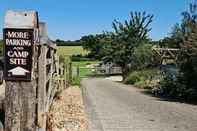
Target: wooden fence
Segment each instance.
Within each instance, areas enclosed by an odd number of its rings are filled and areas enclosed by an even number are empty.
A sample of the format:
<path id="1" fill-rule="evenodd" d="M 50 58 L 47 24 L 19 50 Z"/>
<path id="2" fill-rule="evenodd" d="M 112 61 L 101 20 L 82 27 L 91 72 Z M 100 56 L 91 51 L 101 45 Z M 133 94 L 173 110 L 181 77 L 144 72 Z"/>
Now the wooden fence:
<path id="1" fill-rule="evenodd" d="M 32 66 L 32 77 L 31 81 L 5 81 L 5 101 L 4 99 L 5 107 L 4 105 L 5 115 L 4 128 L 0 128 L 0 130 L 9 131 L 46 131 L 47 116 L 48 112 L 56 94 L 60 92 L 68 86 L 71 81 L 71 62 L 66 63 L 66 60 L 60 63 L 59 58 L 57 54 L 57 49 L 56 44 L 49 40 L 46 32 L 46 28 L 44 23 L 41 23 L 40 26 L 35 26 L 35 28 L 39 27 L 39 31 L 40 37 L 39 35 L 40 42 L 35 42 L 33 46 L 33 52 L 34 52 L 32 57 L 33 61 Z M 14 12 L 15 18 L 18 14 L 20 18 L 31 16 L 35 17 L 33 22 L 37 23 L 36 20 L 38 20 L 37 16 L 35 12 L 24 12 L 20 13 Z"/>
<path id="2" fill-rule="evenodd" d="M 15 96 L 21 95 L 22 90 L 18 90 L 20 91 L 18 92 L 15 91 L 16 95 L 6 95 L 7 97 L 6 99 L 7 101 L 5 106 L 9 108 L 7 109 L 6 107 L 5 122 L 5 131 L 14 131 L 17 129 L 20 131 L 24 131 L 27 129 L 31 130 L 35 130 L 35 127 L 38 129 L 46 130 L 47 113 L 49 110 L 56 93 L 60 92 L 68 86 L 66 77 L 66 73 L 65 66 L 63 63 L 59 63 L 59 59 L 55 45 L 43 44 L 39 44 L 35 45 L 35 52 L 36 52 L 34 57 L 35 65 L 33 71 L 34 69 L 34 75 L 35 77 L 33 81 L 34 81 L 35 91 L 35 97 L 31 95 L 29 96 L 25 96 L 24 93 L 23 101 L 29 102 L 32 101 L 31 105 L 28 105 L 28 109 L 26 111 L 24 106 L 20 107 L 22 106 L 19 104 L 15 104 L 15 105 L 11 107 L 7 104 L 10 104 L 10 101 L 21 101 L 21 98 L 17 99 Z M 15 83 L 7 82 L 6 84 L 6 88 L 13 88 L 13 85 L 17 86 L 21 86 Z M 18 115 L 12 114 L 15 109 L 20 109 L 21 112 L 18 114 L 22 113 L 19 119 Z M 23 90 L 25 94 L 32 94 L 32 89 L 30 90 Z M 28 116 L 24 115 L 25 111 L 27 114 L 35 111 L 35 114 L 29 114 L 34 116 Z M 9 94 L 13 92 L 13 90 L 6 90 L 6 94 Z M 11 121 L 15 120 L 21 123 L 19 124 L 17 125 Z M 36 123 L 33 123 L 35 126 L 33 129 L 32 126 L 32 122 L 36 119 Z M 20 124 L 24 125 L 24 127 L 18 127 Z M 26 97 L 32 97 L 30 98 L 25 100 Z M 22 87 L 26 88 L 27 84 Z M 28 121 L 26 120 L 28 117 Z"/>
<path id="3" fill-rule="evenodd" d="M 64 64 L 60 64 L 59 62 L 59 58 L 57 54 L 57 50 L 55 46 L 53 45 L 43 44 L 45 45 L 37 45 L 36 48 L 38 54 L 39 52 L 37 62 L 38 60 L 38 73 L 37 71 L 38 77 L 38 81 L 37 86 L 38 84 L 37 93 L 38 102 L 37 109 L 37 121 L 38 127 L 46 128 L 46 120 L 47 114 L 45 114 L 49 111 L 50 105 L 51 105 L 53 100 L 56 93 L 61 91 L 62 90 L 66 87 L 66 75 L 63 73 L 65 72 L 64 68 Z"/>

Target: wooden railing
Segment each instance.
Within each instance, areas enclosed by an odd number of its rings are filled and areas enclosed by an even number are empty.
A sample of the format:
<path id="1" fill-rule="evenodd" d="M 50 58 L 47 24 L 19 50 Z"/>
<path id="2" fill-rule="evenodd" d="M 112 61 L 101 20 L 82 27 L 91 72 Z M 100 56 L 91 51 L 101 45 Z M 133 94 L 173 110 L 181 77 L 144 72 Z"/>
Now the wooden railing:
<path id="1" fill-rule="evenodd" d="M 36 108 L 35 111 L 34 117 L 28 118 L 29 119 L 33 119 L 30 121 L 35 121 L 34 125 L 35 125 L 37 129 L 44 131 L 46 130 L 47 114 L 48 113 L 53 101 L 56 94 L 60 92 L 67 87 L 68 87 L 69 79 L 66 79 L 66 76 L 70 73 L 66 71 L 66 66 L 64 63 L 59 63 L 59 57 L 57 54 L 57 49 L 55 45 L 45 44 L 38 44 L 36 45 L 35 46 L 35 54 L 34 58 L 35 64 L 33 71 L 34 69 L 34 75 L 35 77 L 33 81 L 34 81 L 36 89 L 35 95 L 36 97 L 30 99 L 33 101 L 37 101 L 35 104 L 37 105 L 29 105 L 30 107 L 28 108 L 33 108 L 30 110 L 34 110 L 34 106 Z M 15 116 L 11 114 L 9 112 L 5 112 L 8 113 L 6 116 L 12 117 L 16 117 Z M 13 126 L 9 128 L 15 128 L 15 129 L 20 127 L 14 127 L 14 125 L 5 125 L 8 126 Z M 29 110 L 27 110 L 23 109 L 23 113 L 27 112 L 28 115 Z M 13 108 L 25 108 L 23 107 L 19 107 L 21 105 L 18 105 L 18 107 L 12 107 Z M 19 119 L 25 120 L 26 115 Z M 13 101 L 15 101 L 11 98 L 7 98 L 8 100 Z M 28 95 L 29 90 L 26 92 Z M 67 65 L 68 68 L 70 66 L 68 65 Z M 15 109 L 11 109 L 9 110 L 13 110 Z M 8 120 L 7 123 L 9 123 Z M 25 125 L 28 126 L 30 125 Z"/>
<path id="2" fill-rule="evenodd" d="M 153 54 L 154 52 L 157 57 L 158 55 L 158 57 L 160 61 L 159 61 L 161 65 L 164 64 L 168 63 L 170 61 L 171 63 L 175 63 L 176 59 L 177 60 L 179 52 L 180 52 L 180 49 L 174 48 L 158 48 L 154 47 L 152 48 Z"/>
<path id="3" fill-rule="evenodd" d="M 46 113 L 48 112 L 53 100 L 56 93 L 61 91 L 62 90 L 66 87 L 66 80 L 64 72 L 65 72 L 64 64 L 62 62 L 60 65 L 59 60 L 59 58 L 57 54 L 57 49 L 55 45 L 45 44 L 35 46 L 38 53 L 38 59 L 37 57 L 38 65 L 38 81 L 37 86 L 38 84 L 37 93 L 38 102 L 37 109 L 37 118 L 38 126 L 44 128 L 45 128 L 46 124 Z"/>
<path id="4" fill-rule="evenodd" d="M 39 31 L 39 37 L 35 34 L 34 38 L 40 39 L 38 41 L 34 40 L 33 47 L 33 53 L 31 57 L 33 59 L 31 75 L 31 80 L 27 81 L 19 81 L 15 80 L 11 81 L 5 80 L 5 98 L 4 102 L 5 104 L 4 111 L 5 109 L 5 114 L 4 131 L 46 131 L 47 115 L 54 99 L 55 95 L 60 92 L 67 87 L 68 87 L 71 80 L 71 66 L 70 61 L 67 65 L 65 60 L 60 64 L 59 57 L 57 54 L 57 49 L 56 44 L 49 40 L 47 35 L 46 28 L 44 23 L 38 26 L 37 24 L 38 22 L 37 13 L 33 12 L 10 12 L 15 15 L 21 18 L 21 22 L 23 22 L 23 17 L 27 17 L 34 16 L 32 23 L 34 21 L 33 27 L 34 31 Z M 19 26 L 14 24 L 13 24 L 15 26 Z M 2 129 L 0 126 L 0 131 Z"/>

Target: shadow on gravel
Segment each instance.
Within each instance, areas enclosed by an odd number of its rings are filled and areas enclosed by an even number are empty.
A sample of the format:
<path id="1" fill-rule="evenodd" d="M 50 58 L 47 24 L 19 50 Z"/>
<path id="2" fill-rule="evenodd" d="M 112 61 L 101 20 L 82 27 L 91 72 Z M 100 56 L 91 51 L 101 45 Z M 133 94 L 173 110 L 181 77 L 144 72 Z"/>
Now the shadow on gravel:
<path id="1" fill-rule="evenodd" d="M 160 101 L 165 101 L 172 102 L 183 103 L 193 105 L 197 105 L 197 101 L 193 100 L 186 100 L 174 98 L 166 96 L 156 95 L 155 95 L 149 90 L 142 90 L 144 91 L 139 91 L 142 93 L 146 95 L 148 95 L 155 98 Z"/>

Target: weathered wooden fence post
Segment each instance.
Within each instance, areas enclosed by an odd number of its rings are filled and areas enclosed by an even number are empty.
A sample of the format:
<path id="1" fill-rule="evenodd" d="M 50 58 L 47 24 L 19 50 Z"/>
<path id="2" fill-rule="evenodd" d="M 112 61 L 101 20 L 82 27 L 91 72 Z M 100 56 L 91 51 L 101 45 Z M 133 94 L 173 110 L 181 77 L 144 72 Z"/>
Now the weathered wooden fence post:
<path id="1" fill-rule="evenodd" d="M 69 65 L 69 84 L 73 83 L 72 82 L 72 77 L 73 76 L 72 72 L 73 74 L 72 69 L 72 62 L 70 60 Z"/>
<path id="2" fill-rule="evenodd" d="M 38 110 L 37 109 L 38 115 L 38 120 L 37 118 L 39 128 L 41 128 L 45 129 L 46 127 L 46 109 L 45 111 L 46 103 L 46 83 L 47 85 L 46 80 L 47 82 L 46 73 L 46 65 L 47 61 L 46 59 L 47 51 L 47 47 L 45 46 L 40 46 L 39 51 L 40 49 L 39 53 L 40 51 L 39 57 L 38 64 L 39 62 L 38 70 L 39 70 L 38 74 L 39 80 L 38 78 Z M 41 88 L 39 88 L 39 87 L 43 87 Z"/>
<path id="3" fill-rule="evenodd" d="M 81 76 L 80 75 L 80 69 L 78 64 L 77 69 L 77 77 Z"/>
<path id="4" fill-rule="evenodd" d="M 37 34 L 36 32 L 38 28 L 38 19 L 37 12 L 33 11 L 22 12 L 18 12 L 8 11 L 5 16 L 4 41 L 4 54 L 5 62 L 4 79 L 6 80 L 5 103 L 5 131 L 36 131 L 36 125 L 35 123 L 36 119 L 36 103 L 37 105 L 36 96 L 36 86 L 35 71 L 34 66 L 35 68 L 35 63 L 33 57 L 35 55 L 34 51 L 35 47 L 35 40 L 37 37 L 33 34 Z"/>

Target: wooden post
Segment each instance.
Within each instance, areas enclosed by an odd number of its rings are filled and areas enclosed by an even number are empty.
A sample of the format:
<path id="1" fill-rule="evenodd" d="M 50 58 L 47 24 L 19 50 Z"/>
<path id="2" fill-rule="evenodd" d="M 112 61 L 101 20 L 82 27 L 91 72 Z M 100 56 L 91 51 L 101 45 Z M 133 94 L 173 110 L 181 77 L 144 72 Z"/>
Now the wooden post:
<path id="1" fill-rule="evenodd" d="M 73 83 L 72 82 L 72 62 L 70 62 L 69 65 L 69 84 Z"/>
<path id="2" fill-rule="evenodd" d="M 78 64 L 77 69 L 77 77 L 79 77 L 80 73 L 80 69 Z"/>
<path id="3" fill-rule="evenodd" d="M 47 61 L 46 57 L 47 51 L 47 47 L 42 45 L 40 45 L 40 51 L 38 63 L 38 90 L 37 94 L 38 92 L 37 98 L 38 96 L 38 108 L 37 110 L 38 116 L 37 120 L 38 128 L 43 129 L 47 128 L 46 127 L 46 109 L 45 111 L 46 105 L 46 78 L 47 80 L 46 75 L 46 65 Z"/>
<path id="4" fill-rule="evenodd" d="M 36 102 L 37 104 L 36 97 L 36 82 L 34 70 L 34 64 L 32 61 L 31 80 L 29 81 L 17 80 L 6 80 L 5 101 L 5 131 L 35 131 L 36 129 L 36 123 L 35 125 L 36 116 L 35 111 L 36 113 Z M 14 29 L 32 29 L 35 31 L 38 26 L 37 24 L 38 22 L 38 17 L 36 12 L 34 11 L 22 12 L 17 12 L 9 11 L 6 13 L 5 22 L 5 28 Z M 34 38 L 36 38 L 35 35 Z M 33 55 L 32 58 L 33 60 Z"/>
<path id="5" fill-rule="evenodd" d="M 36 83 L 34 82 L 6 82 L 6 91 L 5 110 L 5 131 L 35 131 L 36 127 L 35 122 L 36 117 L 35 113 L 36 109 L 36 86 L 35 88 Z"/>

